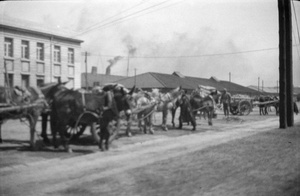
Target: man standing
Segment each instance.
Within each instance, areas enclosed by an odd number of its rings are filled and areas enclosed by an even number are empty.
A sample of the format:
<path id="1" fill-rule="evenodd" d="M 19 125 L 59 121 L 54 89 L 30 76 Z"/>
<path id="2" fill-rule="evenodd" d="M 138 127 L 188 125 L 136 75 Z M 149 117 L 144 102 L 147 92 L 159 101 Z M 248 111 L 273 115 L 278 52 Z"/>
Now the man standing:
<path id="1" fill-rule="evenodd" d="M 229 111 L 231 99 L 231 96 L 229 92 L 228 93 L 226 88 L 225 87 L 222 93 L 221 100 L 221 105 L 223 102 L 223 108 L 225 117 L 228 117 L 229 115 Z"/>

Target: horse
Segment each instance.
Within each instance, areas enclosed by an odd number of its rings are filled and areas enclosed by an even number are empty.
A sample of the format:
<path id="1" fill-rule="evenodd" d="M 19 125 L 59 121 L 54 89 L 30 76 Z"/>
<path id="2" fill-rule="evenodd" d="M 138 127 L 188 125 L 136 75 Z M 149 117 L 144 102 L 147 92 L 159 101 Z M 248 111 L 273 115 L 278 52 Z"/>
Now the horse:
<path id="1" fill-rule="evenodd" d="M 100 135 L 99 148 L 104 151 L 102 144 L 103 140 L 105 140 L 105 145 L 107 150 L 109 147 L 109 142 L 110 134 L 107 127 L 111 120 L 119 118 L 119 112 L 123 110 L 125 111 L 126 115 L 130 115 L 131 109 L 128 103 L 129 96 L 130 94 L 125 92 L 123 88 L 119 89 L 115 89 L 117 88 L 112 86 L 110 90 L 104 88 L 104 91 L 101 93 L 82 93 L 78 91 L 72 90 L 67 89 L 67 90 L 57 92 L 53 100 L 51 108 L 51 118 L 50 122 L 54 145 L 57 149 L 56 136 L 57 132 L 59 133 L 64 147 L 66 151 L 72 152 L 72 149 L 69 148 L 69 138 L 66 137 L 66 133 L 67 127 L 71 127 L 76 128 L 79 122 L 87 125 L 91 125 L 96 122 L 100 123 L 100 128 L 99 137 Z"/>
<path id="2" fill-rule="evenodd" d="M 57 92 L 63 91 L 67 89 L 64 85 L 68 82 L 61 82 L 59 81 L 58 83 L 52 82 L 54 83 L 50 83 L 44 84 L 41 86 L 39 88 L 43 94 L 48 104 L 48 108 L 43 111 L 41 115 L 42 119 L 42 129 L 41 136 L 43 139 L 44 143 L 49 144 L 50 144 L 50 141 L 47 135 L 47 130 L 48 116 L 50 116 L 50 110 L 52 102 Z"/>
<path id="3" fill-rule="evenodd" d="M 154 131 L 152 125 L 152 120 L 153 114 L 156 110 L 156 106 L 157 104 L 155 100 L 151 97 L 149 93 L 142 90 L 138 91 L 140 92 L 134 94 L 133 97 L 133 101 L 134 109 L 133 113 L 137 114 L 138 126 L 140 131 L 146 133 L 147 133 L 147 127 L 149 128 L 149 132 L 154 135 Z M 142 120 L 144 123 L 144 125 L 142 125 Z"/>
<path id="4" fill-rule="evenodd" d="M 278 100 L 280 100 L 276 97 L 266 96 L 260 96 L 258 99 L 259 102 L 262 103 L 266 102 L 270 102 L 271 103 L 260 104 L 259 107 L 259 111 L 260 115 L 266 115 L 270 114 L 268 113 L 268 109 L 272 106 L 274 107 L 276 111 L 276 115 L 280 114 L 279 113 L 279 104 Z"/>
<path id="5" fill-rule="evenodd" d="M 157 90 L 159 89 L 153 89 L 151 93 L 150 92 L 151 97 L 152 97 L 156 100 L 157 104 L 156 108 L 156 112 L 162 112 L 162 124 L 161 126 L 164 131 L 168 131 L 167 123 L 167 119 L 169 110 L 173 110 L 172 109 L 175 105 L 177 99 L 183 92 L 181 86 L 174 89 L 167 93 L 161 93 Z"/>
<path id="6" fill-rule="evenodd" d="M 183 122 L 187 122 L 189 124 L 190 121 L 194 129 L 191 130 L 195 131 L 196 130 L 196 126 L 195 113 L 193 112 L 193 108 L 192 108 L 190 100 L 190 96 L 189 96 L 185 94 L 183 95 L 182 95 L 180 99 L 178 99 L 177 103 L 180 108 L 179 125 L 178 129 L 182 129 L 182 124 Z"/>
<path id="7" fill-rule="evenodd" d="M 20 119 L 24 118 L 29 121 L 30 133 L 30 147 L 34 150 L 36 150 L 36 140 L 35 136 L 36 132 L 36 125 L 39 117 L 44 109 L 47 105 L 47 104 L 42 93 L 39 89 L 33 87 L 21 88 L 17 86 L 14 88 L 9 88 L 0 86 L 0 102 L 5 106 L 0 108 L 4 110 L 0 114 L 0 142 L 2 142 L 1 131 L 1 127 L 5 120 L 16 119 Z"/>
<path id="8" fill-rule="evenodd" d="M 105 92 L 112 91 L 115 93 L 119 94 L 121 93 L 122 95 L 126 94 L 124 97 L 126 100 L 124 104 L 130 108 L 130 110 L 131 112 L 131 108 L 134 107 L 133 104 L 133 97 L 132 97 L 134 90 L 135 92 L 135 87 L 134 85 L 130 91 L 121 84 L 115 83 L 108 83 L 103 86 L 101 90 Z M 127 122 L 126 135 L 129 137 L 133 136 L 132 135 L 131 130 L 132 118 L 132 114 L 129 110 L 126 111 L 124 110 L 122 105 L 119 105 L 117 106 L 120 112 L 124 111 L 125 115 L 122 115 L 122 113 L 119 114 L 120 116 L 117 121 L 117 127 L 115 131 L 110 140 L 112 141 L 113 140 L 117 138 L 119 134 L 121 122 L 121 117 L 125 117 L 125 119 Z M 121 102 L 122 101 L 117 102 L 120 104 Z"/>
<path id="9" fill-rule="evenodd" d="M 197 113 L 200 112 L 200 115 L 204 115 L 206 120 L 206 114 L 208 117 L 208 121 L 209 125 L 212 125 L 212 118 L 216 116 L 215 109 L 215 105 L 219 103 L 220 101 L 221 92 L 215 89 L 211 89 L 205 93 L 199 91 L 199 88 L 196 89 L 191 92 L 191 95 L 184 95 L 187 97 L 180 97 L 180 98 L 176 100 L 174 107 L 172 109 L 172 121 L 173 127 L 175 127 L 175 123 L 174 121 L 177 108 L 181 106 L 181 110 L 184 110 L 184 112 L 180 114 L 179 121 L 179 123 L 181 118 L 181 123 L 179 127 L 180 128 L 181 128 L 185 118 L 191 120 L 186 120 L 187 123 L 191 122 L 194 127 L 194 124 L 193 122 L 196 117 Z M 194 115 L 190 115 L 188 111 L 188 107 L 192 107 L 192 114 Z M 187 99 L 189 99 L 190 104 L 186 103 L 188 101 L 186 100 L 181 100 L 182 98 Z"/>

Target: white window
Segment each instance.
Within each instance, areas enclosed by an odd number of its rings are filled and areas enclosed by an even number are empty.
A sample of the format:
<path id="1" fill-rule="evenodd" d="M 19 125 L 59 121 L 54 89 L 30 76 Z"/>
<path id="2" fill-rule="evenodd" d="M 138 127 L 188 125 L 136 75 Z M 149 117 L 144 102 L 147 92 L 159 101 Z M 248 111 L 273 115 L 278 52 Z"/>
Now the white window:
<path id="1" fill-rule="evenodd" d="M 30 70 L 30 63 L 27 61 L 21 61 L 22 71 L 23 72 L 29 72 Z"/>
<path id="2" fill-rule="evenodd" d="M 54 62 L 61 62 L 61 50 L 60 46 L 54 46 Z"/>
<path id="3" fill-rule="evenodd" d="M 28 88 L 29 86 L 29 75 L 22 75 L 21 78 L 21 82 L 22 88 Z"/>
<path id="4" fill-rule="evenodd" d="M 54 67 L 54 75 L 61 75 L 61 65 L 59 64 L 55 64 Z"/>
<path id="5" fill-rule="evenodd" d="M 14 69 L 14 61 L 13 60 L 9 60 L 5 59 L 4 63 L 5 63 L 7 71 L 13 71 Z"/>
<path id="6" fill-rule="evenodd" d="M 37 73 L 42 74 L 44 74 L 45 70 L 45 64 L 43 63 L 37 63 Z"/>
<path id="7" fill-rule="evenodd" d="M 68 64 L 74 64 L 74 49 L 72 48 L 68 48 Z"/>
<path id="8" fill-rule="evenodd" d="M 37 48 L 36 49 L 37 55 L 36 53 L 37 59 L 38 60 L 39 60 L 43 61 L 44 59 L 44 44 L 42 43 L 37 43 Z"/>
<path id="9" fill-rule="evenodd" d="M 74 73 L 74 67 L 72 66 L 68 66 L 68 75 L 70 76 L 74 76 L 75 71 Z"/>
<path id="10" fill-rule="evenodd" d="M 13 57 L 13 39 L 11 38 L 5 38 L 4 45 L 4 56 L 7 57 Z"/>
<path id="11" fill-rule="evenodd" d="M 25 59 L 29 59 L 29 41 L 22 40 L 21 47 L 21 58 Z"/>

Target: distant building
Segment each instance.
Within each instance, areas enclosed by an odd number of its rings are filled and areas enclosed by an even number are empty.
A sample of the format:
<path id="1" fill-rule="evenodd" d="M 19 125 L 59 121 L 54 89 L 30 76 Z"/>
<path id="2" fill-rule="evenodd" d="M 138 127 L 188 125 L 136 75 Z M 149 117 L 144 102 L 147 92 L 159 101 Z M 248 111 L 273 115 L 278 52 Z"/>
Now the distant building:
<path id="1" fill-rule="evenodd" d="M 123 76 L 111 75 L 104 74 L 90 73 L 81 73 L 81 88 L 88 89 L 90 89 L 96 86 L 102 86 L 107 83 L 114 83 L 114 82 L 127 77 Z"/>
<path id="2" fill-rule="evenodd" d="M 137 87 L 147 90 L 151 91 L 151 89 L 156 88 L 161 90 L 161 92 L 167 92 L 179 86 L 180 86 L 184 89 L 189 93 L 195 89 L 200 85 L 213 87 L 220 91 L 222 91 L 225 87 L 232 95 L 237 94 L 242 94 L 251 96 L 255 96 L 260 93 L 257 91 L 243 86 L 232 82 L 219 80 L 215 76 L 208 79 L 195 77 L 185 76 L 178 72 L 174 72 L 173 74 L 167 74 L 151 72 L 147 72 L 136 76 L 137 77 L 130 77 L 121 79 L 115 82 L 125 85 L 125 87 L 130 88 L 135 85 Z"/>
<path id="3" fill-rule="evenodd" d="M 0 25 L 0 51 L 2 58 L 0 61 L 0 85 L 3 86 L 7 78 L 10 86 L 38 86 L 44 83 L 54 82 L 61 78 L 61 81 L 69 81 L 67 86 L 71 88 L 80 88 L 81 86 L 80 79 L 81 81 L 81 46 L 82 40 L 75 39 L 65 34 L 61 36 L 61 31 L 53 32 L 46 28 L 41 28 L 41 26 L 28 25 L 24 25 L 23 21 L 9 21 L 1 20 Z"/>

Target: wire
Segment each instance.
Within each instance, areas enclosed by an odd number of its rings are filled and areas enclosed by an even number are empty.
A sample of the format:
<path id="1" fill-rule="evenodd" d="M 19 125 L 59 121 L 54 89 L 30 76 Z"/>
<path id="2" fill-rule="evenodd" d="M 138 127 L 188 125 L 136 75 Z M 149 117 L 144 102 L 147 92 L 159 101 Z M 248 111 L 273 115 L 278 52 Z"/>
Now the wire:
<path id="1" fill-rule="evenodd" d="M 128 11 L 133 9 L 149 1 L 149 0 L 147 1 L 143 1 L 139 3 L 138 4 L 131 7 L 120 12 L 105 19 L 103 19 L 103 20 L 92 25 L 83 31 L 79 32 L 80 35 L 82 32 L 90 30 L 90 29 L 95 27 L 95 26 L 99 25 L 104 22 L 108 21 L 110 19 L 114 18 L 119 15 L 123 13 L 129 12 Z"/>
<path id="2" fill-rule="evenodd" d="M 121 18 L 117 19 L 114 20 L 93 28 L 91 28 L 88 30 L 83 31 L 76 35 L 74 36 L 76 37 L 78 36 L 86 33 L 93 30 L 98 29 L 102 27 L 104 27 L 108 25 L 115 24 L 116 22 L 120 22 L 120 21 L 122 22 L 126 20 L 124 19 L 126 19 L 137 14 L 148 10 L 161 5 L 166 3 L 171 0 L 166 0 L 162 2 L 148 7 L 138 11 L 131 14 L 129 14 Z"/>
<path id="3" fill-rule="evenodd" d="M 207 54 L 197 55 L 193 55 L 169 56 L 136 56 L 130 57 L 130 59 L 137 58 L 158 58 L 156 59 L 163 58 L 196 58 L 201 57 L 216 56 L 233 55 L 238 54 L 251 53 L 256 52 L 260 52 L 274 50 L 278 50 L 278 47 L 274 48 L 270 48 L 260 49 L 244 51 L 235 52 L 227 53 L 223 53 Z M 100 55 L 103 57 L 114 57 L 118 55 L 116 55 Z M 90 52 L 90 56 L 98 56 L 97 54 L 91 53 Z M 82 53 L 83 56 L 86 53 Z M 122 58 L 125 59 L 127 58 Z"/>

